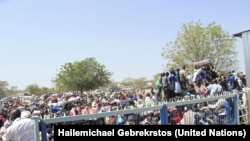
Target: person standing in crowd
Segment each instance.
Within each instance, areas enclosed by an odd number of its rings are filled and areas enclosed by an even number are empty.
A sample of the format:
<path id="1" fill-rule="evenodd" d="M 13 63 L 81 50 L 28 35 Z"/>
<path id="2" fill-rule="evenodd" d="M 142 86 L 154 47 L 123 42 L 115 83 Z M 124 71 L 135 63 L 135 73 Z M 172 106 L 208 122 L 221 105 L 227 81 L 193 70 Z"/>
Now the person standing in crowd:
<path id="1" fill-rule="evenodd" d="M 233 69 L 231 73 L 236 77 L 237 77 L 237 72 L 234 70 Z"/>
<path id="2" fill-rule="evenodd" d="M 238 76 L 241 80 L 242 82 L 242 86 L 245 87 L 246 87 L 246 77 L 245 73 L 241 72 L 238 74 Z"/>
<path id="3" fill-rule="evenodd" d="M 231 72 L 229 72 L 227 78 L 227 90 L 232 91 L 235 87 L 234 81 L 235 83 L 235 77 L 233 73 Z"/>
<path id="4" fill-rule="evenodd" d="M 207 88 L 208 94 L 210 96 L 214 96 L 215 95 L 223 92 L 223 89 L 221 85 L 217 83 L 219 82 L 215 79 L 214 79 L 211 84 L 209 84 Z"/>
<path id="5" fill-rule="evenodd" d="M 186 79 L 186 83 L 185 86 L 186 84 L 186 89 L 187 89 L 189 85 L 193 84 L 192 77 L 193 79 L 193 74 L 192 74 L 189 72 L 188 72 L 185 78 Z"/>
<path id="6" fill-rule="evenodd" d="M 175 82 L 176 78 L 175 80 L 176 75 L 175 72 L 173 68 L 170 68 L 169 70 L 169 74 L 168 78 L 169 82 L 168 89 L 168 95 L 167 99 L 168 97 L 168 101 L 173 98 L 175 97 Z"/>
<path id="7" fill-rule="evenodd" d="M 162 90 L 162 100 L 164 101 L 168 99 L 167 96 L 168 87 L 169 79 L 168 81 L 169 72 L 168 72 L 164 73 L 164 74 L 162 78 L 163 89 Z"/>
<path id="8" fill-rule="evenodd" d="M 219 80 L 221 87 L 222 85 L 223 90 L 227 90 L 227 79 L 222 72 L 219 76 L 218 80 Z"/>
<path id="9" fill-rule="evenodd" d="M 175 96 L 180 96 L 180 95 L 182 91 L 182 89 L 180 83 L 180 77 L 179 73 L 180 69 L 176 69 L 175 74 L 175 89 L 174 93 L 175 91 Z"/>
<path id="10" fill-rule="evenodd" d="M 21 118 L 21 111 L 17 109 L 14 109 L 10 114 L 10 120 L 11 124 L 6 130 L 6 131 L 2 137 L 2 140 L 5 141 L 35 141 L 35 137 L 34 135 L 35 131 L 34 126 L 34 121 L 30 118 Z"/>
<path id="11" fill-rule="evenodd" d="M 155 83 L 155 84 L 157 88 L 157 94 L 156 95 L 158 100 L 161 100 L 161 94 L 163 85 L 162 82 L 162 77 L 166 74 L 164 73 L 160 73 L 160 74 L 157 79 Z"/>
<path id="12" fill-rule="evenodd" d="M 202 81 L 202 82 L 199 88 L 199 95 L 203 95 L 201 96 L 207 95 L 207 86 L 206 81 Z"/>
<path id="13" fill-rule="evenodd" d="M 199 90 L 199 87 L 197 86 L 200 86 L 202 82 L 202 81 L 206 81 L 206 66 L 203 65 L 202 67 L 197 70 L 194 74 L 193 78 L 193 82 L 195 85 L 196 92 L 200 91 Z"/>
<path id="14" fill-rule="evenodd" d="M 184 69 L 186 69 L 184 65 L 180 71 L 179 70 L 179 75 L 181 87 L 182 89 L 186 89 L 186 70 Z"/>

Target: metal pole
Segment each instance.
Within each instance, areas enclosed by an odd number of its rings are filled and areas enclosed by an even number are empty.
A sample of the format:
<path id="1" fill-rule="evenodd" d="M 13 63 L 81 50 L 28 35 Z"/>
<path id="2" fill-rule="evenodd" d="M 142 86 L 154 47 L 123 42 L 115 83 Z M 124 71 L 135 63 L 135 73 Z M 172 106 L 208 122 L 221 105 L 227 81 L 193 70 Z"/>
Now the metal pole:
<path id="1" fill-rule="evenodd" d="M 234 118 L 233 124 L 238 125 L 239 125 L 239 91 L 234 91 L 235 96 L 233 98 L 234 112 L 233 110 L 234 113 L 233 119 Z"/>
<path id="2" fill-rule="evenodd" d="M 40 120 L 41 130 L 42 141 L 47 141 L 47 129 L 46 131 L 47 126 L 45 122 L 42 120 Z"/>
<path id="3" fill-rule="evenodd" d="M 246 75 L 247 83 L 247 87 L 250 87 L 250 62 L 249 58 L 250 60 L 250 54 L 249 56 L 250 52 L 250 31 L 245 31 L 247 32 L 242 33 L 243 46 L 245 63 L 245 67 L 246 73 L 245 71 Z"/>
<path id="4" fill-rule="evenodd" d="M 40 141 L 40 137 L 39 128 L 39 117 L 37 116 L 36 116 L 32 117 L 32 118 L 34 122 L 35 134 L 34 132 L 35 136 L 35 141 Z"/>
<path id="5" fill-rule="evenodd" d="M 160 111 L 160 115 L 161 125 L 168 125 L 168 109 L 166 104 L 164 104 L 161 109 Z"/>

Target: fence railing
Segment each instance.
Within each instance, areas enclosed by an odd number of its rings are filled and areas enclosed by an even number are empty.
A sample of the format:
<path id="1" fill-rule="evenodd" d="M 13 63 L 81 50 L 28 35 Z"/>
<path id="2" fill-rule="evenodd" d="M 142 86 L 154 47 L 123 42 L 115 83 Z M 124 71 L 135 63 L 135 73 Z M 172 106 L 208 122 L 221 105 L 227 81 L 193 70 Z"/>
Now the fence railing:
<path id="1" fill-rule="evenodd" d="M 182 121 L 182 124 L 186 124 L 186 121 L 190 122 L 189 118 L 200 118 L 195 116 L 197 115 L 192 114 L 188 114 L 189 111 L 187 110 L 189 106 L 197 106 L 201 108 L 207 107 L 209 109 L 213 109 L 210 112 L 206 111 L 203 113 L 201 113 L 206 120 L 211 113 L 214 118 L 216 107 L 220 107 L 217 105 L 224 106 L 227 100 L 231 101 L 231 110 L 229 110 L 229 113 L 224 112 L 224 115 L 220 116 L 223 119 L 217 119 L 220 121 L 213 124 L 220 124 L 224 120 L 228 120 L 227 124 L 239 124 L 239 111 L 238 107 L 239 101 L 238 103 L 239 97 L 238 92 L 225 92 L 211 97 L 198 97 L 180 98 L 176 98 L 169 102 L 165 103 L 161 103 L 161 104 L 148 107 L 129 109 L 113 111 L 101 113 L 97 113 L 86 115 L 69 116 L 52 118 L 48 119 L 39 120 L 38 118 L 34 118 L 36 131 L 35 135 L 37 141 L 40 141 L 40 132 L 41 132 L 42 141 L 47 141 L 47 133 L 46 129 L 48 124 L 52 124 L 69 122 L 76 121 L 87 120 L 95 118 L 103 118 L 107 117 L 123 115 L 128 114 L 133 114 L 140 113 L 148 111 L 153 111 L 160 110 L 160 125 L 169 125 L 174 124 L 172 117 L 173 115 L 170 109 L 175 109 L 175 110 L 181 107 L 185 109 L 187 114 L 181 115 L 189 120 Z M 204 123 L 200 125 L 208 125 L 199 119 L 198 123 Z M 199 106 L 203 104 L 203 107 Z M 198 112 L 192 112 L 193 114 Z M 40 131 L 39 130 L 39 124 L 40 126 Z M 215 114 L 219 115 L 218 113 Z M 181 118 L 184 119 L 184 117 Z"/>
<path id="2" fill-rule="evenodd" d="M 238 105 L 239 113 L 239 123 L 242 125 L 248 125 L 249 123 L 249 101 L 250 99 L 248 98 L 249 96 L 247 93 L 247 89 L 243 89 L 243 93 L 239 93 L 239 107 Z"/>

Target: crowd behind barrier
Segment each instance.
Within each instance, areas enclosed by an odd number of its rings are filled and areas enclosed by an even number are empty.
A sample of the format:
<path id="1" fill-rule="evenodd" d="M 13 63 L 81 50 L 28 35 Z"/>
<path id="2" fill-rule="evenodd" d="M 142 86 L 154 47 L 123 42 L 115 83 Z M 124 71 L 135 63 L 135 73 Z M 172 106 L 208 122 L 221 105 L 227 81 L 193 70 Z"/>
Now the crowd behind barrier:
<path id="1" fill-rule="evenodd" d="M 127 107 L 122 110 L 117 109 L 105 112 L 98 112 L 90 114 L 84 115 L 66 116 L 43 119 L 33 118 L 36 122 L 36 137 L 39 138 L 41 137 L 42 141 L 46 141 L 53 140 L 53 132 L 53 125 L 61 124 L 65 125 L 69 124 L 82 125 L 144 125 L 229 125 L 233 124 L 238 125 L 239 123 L 239 119 L 238 104 L 239 96 L 243 93 L 235 91 L 236 92 L 226 92 L 212 96 L 202 97 L 173 98 L 171 101 L 167 102 L 160 103 L 157 105 L 146 106 L 138 108 L 134 107 Z M 52 134 L 48 134 L 48 126 L 52 129 L 50 132 Z"/>
<path id="2" fill-rule="evenodd" d="M 103 91 L 101 90 L 85 92 L 79 92 L 79 91 L 60 94 L 45 94 L 37 96 L 20 96 L 14 99 L 8 98 L 2 99 L 2 108 L 0 121 L 2 127 L 0 133 L 2 136 L 6 130 L 13 121 L 9 117 L 9 113 L 16 109 L 21 110 L 21 118 L 32 118 L 35 122 L 35 131 L 36 140 L 53 141 L 53 131 L 54 125 L 62 124 L 67 125 L 144 125 L 222 125 L 239 124 L 239 120 L 245 119 L 240 114 L 244 114 L 241 109 L 243 104 L 238 101 L 244 101 L 246 95 L 244 89 L 246 85 L 246 76 L 241 72 L 237 73 L 233 70 L 227 74 L 217 74 L 212 67 L 206 65 L 202 65 L 192 74 L 186 72 L 185 67 L 175 70 L 171 68 L 166 72 L 161 73 L 156 80 L 155 85 L 147 89 L 143 88 L 137 89 L 130 87 L 123 89 Z"/>

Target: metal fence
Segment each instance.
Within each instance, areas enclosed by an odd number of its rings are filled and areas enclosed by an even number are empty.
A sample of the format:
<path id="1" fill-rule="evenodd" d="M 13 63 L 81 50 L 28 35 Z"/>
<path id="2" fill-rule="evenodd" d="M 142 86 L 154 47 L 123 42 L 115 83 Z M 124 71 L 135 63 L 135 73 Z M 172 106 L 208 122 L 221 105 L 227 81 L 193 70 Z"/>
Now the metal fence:
<path id="1" fill-rule="evenodd" d="M 210 97 L 196 97 L 198 96 L 180 98 L 176 98 L 169 102 L 165 103 L 161 103 L 158 105 L 151 106 L 140 108 L 136 108 L 121 110 L 112 111 L 103 113 L 97 113 L 85 115 L 69 116 L 61 117 L 39 120 L 38 118 L 34 118 L 36 131 L 36 137 L 37 141 L 40 141 L 40 138 L 42 138 L 42 141 L 47 141 L 47 126 L 51 124 L 62 124 L 75 122 L 79 122 L 89 120 L 111 117 L 115 117 L 133 114 L 140 116 L 142 116 L 146 113 L 154 113 L 158 111 L 159 115 L 158 117 L 160 125 L 213 125 L 211 124 L 218 125 L 227 125 L 232 124 L 239 125 L 239 93 L 235 91 L 236 92 L 226 92 Z M 138 125 L 142 124 L 142 121 L 136 123 Z"/>
<path id="2" fill-rule="evenodd" d="M 243 92 L 238 94 L 239 100 L 238 99 L 239 105 L 238 104 L 239 113 L 239 124 L 244 125 L 248 125 L 249 123 L 249 103 L 248 105 L 249 101 L 248 97 L 249 95 L 247 93 L 247 89 L 243 89 Z"/>

